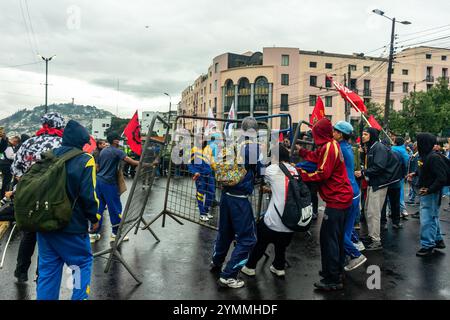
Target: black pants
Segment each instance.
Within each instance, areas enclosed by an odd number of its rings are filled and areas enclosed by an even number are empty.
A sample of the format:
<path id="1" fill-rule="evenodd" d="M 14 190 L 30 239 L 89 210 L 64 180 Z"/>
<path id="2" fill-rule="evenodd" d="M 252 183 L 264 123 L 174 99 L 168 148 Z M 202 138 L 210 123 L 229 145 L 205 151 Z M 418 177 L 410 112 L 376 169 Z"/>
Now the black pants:
<path id="1" fill-rule="evenodd" d="M 3 198 L 5 196 L 5 192 L 9 191 L 10 189 L 12 179 L 11 166 L 7 166 L 3 165 L 0 167 L 1 169 L 3 179 L 2 180 L 2 186 L 1 191 L 0 198 Z"/>
<path id="2" fill-rule="evenodd" d="M 399 224 L 400 222 L 400 188 L 388 188 L 387 195 L 382 209 L 381 216 L 381 223 L 386 225 L 387 221 L 386 213 L 388 198 L 389 200 L 391 215 L 392 223 L 395 224 Z"/>
<path id="3" fill-rule="evenodd" d="M 310 191 L 311 196 L 311 200 L 314 214 L 318 214 L 318 185 L 315 183 L 307 183 L 307 185 Z"/>
<path id="4" fill-rule="evenodd" d="M 326 207 L 320 230 L 320 242 L 322 265 L 322 271 L 324 279 L 323 281 L 329 283 L 336 283 L 340 281 L 340 276 L 343 272 L 345 262 L 344 239 L 345 224 L 349 209 L 335 209 Z"/>
<path id="5" fill-rule="evenodd" d="M 285 257 L 286 248 L 288 247 L 291 242 L 293 236 L 293 232 L 277 232 L 272 230 L 267 227 L 262 219 L 257 226 L 257 242 L 250 255 L 248 261 L 246 265 L 248 268 L 255 269 L 257 263 L 261 258 L 264 254 L 269 244 L 273 242 L 275 249 L 275 257 L 273 262 L 273 266 L 278 270 L 284 270 L 286 262 Z"/>
<path id="6" fill-rule="evenodd" d="M 17 259 L 16 274 L 21 274 L 28 273 L 28 270 L 31 264 L 31 259 L 34 253 L 36 242 L 36 232 L 29 232 L 23 231 L 18 253 Z"/>

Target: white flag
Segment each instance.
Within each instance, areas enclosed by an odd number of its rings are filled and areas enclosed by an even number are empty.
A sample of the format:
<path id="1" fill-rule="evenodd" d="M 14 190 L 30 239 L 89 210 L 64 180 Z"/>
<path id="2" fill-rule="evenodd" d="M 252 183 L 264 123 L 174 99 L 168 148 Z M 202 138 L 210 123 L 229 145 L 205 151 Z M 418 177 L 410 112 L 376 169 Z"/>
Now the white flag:
<path id="1" fill-rule="evenodd" d="M 208 120 L 207 125 L 205 130 L 205 134 L 208 135 L 211 129 L 212 130 L 213 128 L 217 128 L 217 124 L 215 120 Z M 213 112 L 212 111 L 210 107 L 209 109 L 207 118 L 214 118 Z"/>
<path id="2" fill-rule="evenodd" d="M 234 123 L 226 123 L 226 127 L 224 131 L 225 131 L 227 136 L 230 137 L 231 137 L 232 132 L 234 127 Z M 234 107 L 234 101 L 233 101 L 229 111 L 228 118 L 228 120 L 235 120 L 236 118 Z"/>

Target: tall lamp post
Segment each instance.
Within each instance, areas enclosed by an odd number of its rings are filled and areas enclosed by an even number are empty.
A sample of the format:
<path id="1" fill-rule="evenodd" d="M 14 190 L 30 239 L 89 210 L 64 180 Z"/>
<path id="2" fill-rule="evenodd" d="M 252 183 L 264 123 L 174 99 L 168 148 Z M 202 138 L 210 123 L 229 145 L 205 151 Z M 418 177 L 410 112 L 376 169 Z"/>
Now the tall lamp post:
<path id="1" fill-rule="evenodd" d="M 48 62 L 52 60 L 56 55 L 54 55 L 48 58 L 46 58 L 40 55 L 37 55 L 40 57 L 45 61 L 46 65 L 46 74 L 45 91 L 45 113 L 49 112 L 48 111 Z"/>
<path id="2" fill-rule="evenodd" d="M 171 98 L 170 94 L 166 93 L 163 94 L 169 97 L 169 111 L 168 122 L 171 129 L 170 117 L 171 119 Z"/>
<path id="3" fill-rule="evenodd" d="M 390 107 L 390 96 L 392 68 L 393 60 L 394 49 L 395 31 L 395 23 L 400 23 L 406 25 L 412 24 L 408 21 L 396 21 L 396 18 L 391 18 L 385 15 L 384 11 L 378 9 L 374 9 L 372 12 L 379 15 L 384 17 L 392 21 L 392 28 L 391 33 L 390 48 L 388 64 L 386 92 L 385 106 L 384 117 L 384 123 L 387 133 L 389 125 L 388 123 Z"/>

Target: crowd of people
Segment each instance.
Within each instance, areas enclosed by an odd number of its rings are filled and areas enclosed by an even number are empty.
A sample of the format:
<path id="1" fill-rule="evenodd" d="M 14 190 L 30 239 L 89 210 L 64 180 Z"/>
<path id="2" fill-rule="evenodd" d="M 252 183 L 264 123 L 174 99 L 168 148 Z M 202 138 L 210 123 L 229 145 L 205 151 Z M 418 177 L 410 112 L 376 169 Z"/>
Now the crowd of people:
<path id="1" fill-rule="evenodd" d="M 414 206 L 419 203 L 418 212 L 412 215 L 420 218 L 420 246 L 416 255 L 421 257 L 433 255 L 434 250 L 446 248 L 439 226 L 439 210 L 443 196 L 449 196 L 448 173 L 449 143 L 443 149 L 438 145 L 436 137 L 428 133 L 419 133 L 415 143 L 406 142 L 402 137 L 391 137 L 394 146 L 380 140 L 379 132 L 371 127 L 364 129 L 360 144 L 355 143 L 354 129 L 350 123 L 341 121 L 333 125 L 326 117 L 315 123 L 310 134 L 315 146 L 313 150 L 298 141 L 292 145 L 288 136 L 283 142 L 271 144 L 271 164 L 263 163 L 262 149 L 257 136 L 258 124 L 254 117 L 247 117 L 241 123 L 242 134 L 235 143 L 242 161 L 243 175 L 236 184 L 221 187 L 219 227 L 212 255 L 211 270 L 217 272 L 219 285 L 231 288 L 240 288 L 246 284 L 238 275 L 255 276 L 257 264 L 271 242 L 275 247 L 275 256 L 269 271 L 280 277 L 285 275 L 286 251 L 292 240 L 294 231 L 284 224 L 282 214 L 287 201 L 288 183 L 292 177 L 307 185 L 312 203 L 313 219 L 318 219 L 318 194 L 325 204 L 320 230 L 320 247 L 322 267 L 319 272 L 320 280 L 315 283 L 316 289 L 327 291 L 344 289 L 344 273 L 358 268 L 368 260 L 362 251 L 382 250 L 382 230 L 386 229 L 388 217 L 392 220 L 392 228 L 398 230 L 404 227 L 400 220 L 409 218 L 405 204 Z M 92 154 L 82 153 L 66 162 L 66 190 L 72 205 L 72 217 L 69 224 L 60 230 L 50 233 L 23 231 L 14 275 L 20 283 L 27 281 L 32 257 L 38 242 L 37 299 L 58 299 L 64 263 L 79 268 L 80 285 L 74 288 L 72 299 L 85 299 L 89 298 L 92 263 L 91 243 L 99 241 L 104 209 L 108 208 L 112 228 L 110 241 L 114 241 L 122 216 L 118 174 L 122 161 L 131 166 L 137 166 L 139 162 L 119 148 L 120 135 L 110 133 L 106 141 L 97 141 L 97 148 Z M 42 127 L 32 138 L 27 136 L 7 138 L 5 132 L 1 131 L 0 164 L 2 172 L 2 198 L 14 200 L 16 185 L 45 152 L 52 150 L 55 156 L 62 157 L 74 150 L 80 150 L 91 140 L 87 130 L 73 119 L 67 123 L 59 113 L 50 113 L 42 116 Z M 197 202 L 201 221 L 205 222 L 212 218 L 210 209 L 215 203 L 215 168 L 219 155 L 217 136 L 207 141 L 201 134 L 189 154 L 187 168 L 195 181 Z M 256 223 L 249 197 L 254 193 L 255 184 L 264 182 L 263 191 L 271 195 L 267 209 Z M 408 200 L 404 200 L 406 180 L 409 185 Z M 300 161 L 293 164 L 292 147 Z M 225 263 L 231 244 L 235 243 L 229 260 Z"/>

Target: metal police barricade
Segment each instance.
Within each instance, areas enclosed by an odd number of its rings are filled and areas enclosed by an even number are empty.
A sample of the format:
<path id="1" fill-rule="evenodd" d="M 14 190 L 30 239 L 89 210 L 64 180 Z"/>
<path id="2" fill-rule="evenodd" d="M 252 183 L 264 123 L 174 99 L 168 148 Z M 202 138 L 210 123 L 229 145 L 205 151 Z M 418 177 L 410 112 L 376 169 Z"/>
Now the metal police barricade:
<path id="1" fill-rule="evenodd" d="M 125 206 L 115 240 L 108 249 L 95 253 L 93 257 L 99 257 L 108 255 L 108 259 L 105 271 L 106 274 L 109 270 L 113 260 L 120 261 L 138 283 L 142 283 L 131 268 L 123 258 L 118 250 L 124 239 L 131 230 L 135 229 L 134 233 L 136 234 L 141 223 L 147 224 L 143 217 L 155 176 L 157 167 L 160 162 L 162 153 L 167 145 L 170 129 L 170 125 L 158 115 L 155 115 L 151 122 L 136 172 Z M 164 125 L 166 132 L 163 140 L 159 140 L 151 136 L 154 131 L 155 125 L 158 120 Z M 147 228 L 154 237 L 158 239 L 155 233 L 149 228 Z"/>
<path id="2" fill-rule="evenodd" d="M 178 219 L 183 219 L 213 230 L 218 230 L 218 218 L 219 214 L 218 201 L 221 191 L 216 182 L 212 164 L 225 146 L 231 150 L 230 142 L 239 149 L 229 134 L 225 134 L 229 125 L 233 124 L 239 126 L 243 120 L 232 120 L 217 118 L 209 118 L 189 116 L 177 116 L 174 133 L 175 138 L 172 143 L 169 169 L 163 210 L 142 228 L 147 229 L 155 222 L 162 217 L 162 226 L 165 227 L 166 215 L 181 225 L 184 224 Z M 268 206 L 268 200 L 262 192 L 261 184 L 257 181 L 253 194 L 250 198 L 256 220 L 259 220 L 259 215 Z M 287 115 L 257 117 L 258 125 L 266 130 L 266 139 L 258 140 L 263 157 L 268 158 L 269 140 L 268 124 L 264 121 L 277 117 L 291 117 Z M 216 129 L 211 129 L 204 130 L 207 121 L 216 121 Z M 191 162 L 198 159 L 198 167 L 194 166 Z M 220 127 L 224 128 L 220 131 L 216 130 Z M 195 172 L 199 172 L 196 177 Z"/>

